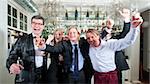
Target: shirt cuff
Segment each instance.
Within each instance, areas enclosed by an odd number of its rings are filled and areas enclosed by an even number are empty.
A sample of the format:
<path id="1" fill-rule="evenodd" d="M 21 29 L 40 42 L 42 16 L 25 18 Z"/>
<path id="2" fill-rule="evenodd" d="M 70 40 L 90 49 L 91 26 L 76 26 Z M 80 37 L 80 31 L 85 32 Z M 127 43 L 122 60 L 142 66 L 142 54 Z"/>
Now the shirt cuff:
<path id="1" fill-rule="evenodd" d="M 39 48 L 37 49 L 42 51 L 46 49 L 46 45 L 45 44 L 43 48 Z"/>

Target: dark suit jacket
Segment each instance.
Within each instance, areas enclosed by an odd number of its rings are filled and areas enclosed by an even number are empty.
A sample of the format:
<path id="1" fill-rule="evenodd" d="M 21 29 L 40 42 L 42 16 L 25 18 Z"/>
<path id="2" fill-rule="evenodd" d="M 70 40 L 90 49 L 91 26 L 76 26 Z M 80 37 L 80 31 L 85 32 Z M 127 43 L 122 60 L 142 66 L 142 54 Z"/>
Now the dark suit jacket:
<path id="1" fill-rule="evenodd" d="M 26 82 L 36 82 L 33 80 L 37 80 L 35 78 L 36 71 L 35 73 L 35 53 L 33 41 L 33 37 L 32 34 L 28 34 L 30 35 L 25 35 L 19 38 L 18 39 L 14 45 L 14 46 L 11 50 L 8 58 L 6 64 L 7 69 L 8 67 L 8 71 L 10 67 L 13 63 L 17 63 L 18 58 L 19 56 L 21 60 L 22 58 L 23 64 L 24 70 L 23 68 L 22 74 L 23 80 L 24 78 Z M 46 71 L 46 62 L 47 64 L 46 59 L 46 57 L 44 57 L 43 62 L 43 71 L 44 69 L 43 73 L 44 71 L 43 76 Z"/>
<path id="2" fill-rule="evenodd" d="M 46 47 L 45 51 L 52 53 L 59 53 L 63 55 L 64 57 L 64 66 L 66 74 L 67 76 L 67 72 L 68 74 L 72 65 L 72 53 L 73 55 L 72 50 L 72 46 L 70 41 L 63 41 L 54 46 L 48 45 L 46 45 Z M 83 65 L 84 72 L 86 76 L 85 76 L 87 84 L 88 83 L 89 83 L 92 77 L 93 71 L 93 70 L 92 66 L 91 61 L 88 54 L 89 50 L 89 45 L 88 45 L 86 40 L 82 38 L 81 38 L 79 42 L 79 47 L 82 55 L 84 59 L 84 67 Z"/>

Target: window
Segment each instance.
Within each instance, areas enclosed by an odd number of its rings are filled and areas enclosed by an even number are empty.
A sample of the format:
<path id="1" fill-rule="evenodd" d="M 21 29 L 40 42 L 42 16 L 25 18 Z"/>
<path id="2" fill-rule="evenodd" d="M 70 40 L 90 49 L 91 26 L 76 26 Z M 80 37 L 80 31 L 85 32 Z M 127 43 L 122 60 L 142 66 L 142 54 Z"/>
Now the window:
<path id="1" fill-rule="evenodd" d="M 23 22 L 20 22 L 20 29 L 23 30 Z"/>
<path id="2" fill-rule="evenodd" d="M 16 42 L 17 38 L 22 35 L 26 33 L 25 31 L 27 31 L 27 16 L 24 14 L 26 13 L 21 11 L 23 10 L 19 10 L 18 7 L 16 7 L 10 3 L 11 4 L 6 5 L 8 6 L 7 9 L 8 7 L 7 12 L 7 18 L 8 32 L 8 49 L 10 50 L 15 42 Z"/>
<path id="3" fill-rule="evenodd" d="M 27 31 L 27 16 L 24 15 L 24 30 Z"/>
<path id="4" fill-rule="evenodd" d="M 11 8 L 14 10 L 12 10 L 13 18 L 12 16 L 13 20 L 13 27 L 17 28 L 17 10 L 15 8 Z"/>
<path id="5" fill-rule="evenodd" d="M 27 31 L 27 16 L 23 16 L 26 18 L 24 19 L 25 25 L 25 31 Z"/>
<path id="6" fill-rule="evenodd" d="M 13 28 L 17 28 L 17 10 L 9 5 L 8 6 L 8 20 L 7 24 L 10 26 L 15 27 Z"/>
<path id="7" fill-rule="evenodd" d="M 11 25 L 11 7 L 12 6 L 8 5 L 8 20 L 7 21 L 9 22 L 7 22 L 10 27 Z"/>
<path id="8" fill-rule="evenodd" d="M 14 7 L 13 10 L 13 17 L 17 18 L 17 11 Z"/>
<path id="9" fill-rule="evenodd" d="M 12 6 L 8 5 L 8 15 L 11 15 L 11 7 Z"/>
<path id="10" fill-rule="evenodd" d="M 27 31 L 27 16 L 26 16 L 22 13 L 20 11 L 20 29 L 23 30 Z"/>
<path id="11" fill-rule="evenodd" d="M 13 18 L 13 27 L 17 28 L 17 19 Z"/>
<path id="12" fill-rule="evenodd" d="M 8 25 L 11 26 L 11 16 L 8 16 Z"/>
<path id="13" fill-rule="evenodd" d="M 20 20 L 23 21 L 23 15 L 24 14 L 20 13 Z"/>
<path id="14" fill-rule="evenodd" d="M 21 30 L 27 31 L 27 16 L 22 12 L 21 12 L 14 7 L 9 4 L 8 5 L 8 11 L 7 9 L 8 15 L 8 21 L 7 19 L 8 23 L 7 21 L 8 26 L 12 27 L 13 28 L 17 28 Z"/>

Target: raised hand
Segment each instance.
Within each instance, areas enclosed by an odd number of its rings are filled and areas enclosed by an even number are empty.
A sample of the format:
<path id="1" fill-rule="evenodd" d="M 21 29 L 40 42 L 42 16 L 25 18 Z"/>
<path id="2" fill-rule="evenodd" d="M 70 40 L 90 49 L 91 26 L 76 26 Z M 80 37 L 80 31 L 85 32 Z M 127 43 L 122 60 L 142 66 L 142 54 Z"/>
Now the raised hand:
<path id="1" fill-rule="evenodd" d="M 140 26 L 143 22 L 143 20 L 141 16 L 140 17 L 140 13 L 135 13 L 137 14 L 132 15 L 132 18 L 131 23 L 134 29 L 135 28 L 136 28 Z"/>
<path id="2" fill-rule="evenodd" d="M 54 39 L 54 35 L 49 35 L 47 41 L 46 39 L 46 44 L 50 44 L 53 39 Z"/>
<path id="3" fill-rule="evenodd" d="M 36 37 L 35 40 L 35 44 L 38 48 L 42 48 L 45 44 L 45 39 L 44 38 Z"/>
<path id="4" fill-rule="evenodd" d="M 129 9 L 125 9 L 125 8 L 121 11 L 119 10 L 120 15 L 125 19 L 130 19 L 131 14 Z"/>

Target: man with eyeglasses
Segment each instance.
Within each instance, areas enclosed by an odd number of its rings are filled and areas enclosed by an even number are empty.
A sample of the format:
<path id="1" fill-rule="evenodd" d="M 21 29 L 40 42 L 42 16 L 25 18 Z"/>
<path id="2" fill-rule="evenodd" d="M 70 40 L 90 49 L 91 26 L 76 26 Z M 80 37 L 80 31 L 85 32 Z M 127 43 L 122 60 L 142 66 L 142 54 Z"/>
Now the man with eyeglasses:
<path id="1" fill-rule="evenodd" d="M 40 37 L 44 28 L 44 18 L 42 16 L 38 15 L 31 17 L 31 22 L 32 32 L 31 34 L 25 35 L 19 38 L 18 39 L 15 44 L 13 48 L 11 50 L 8 58 L 6 63 L 6 67 L 8 68 L 10 74 L 14 74 L 16 75 L 15 82 L 17 84 L 17 83 L 22 84 L 27 84 L 32 83 L 30 84 L 44 83 L 44 79 L 45 79 L 43 75 L 45 75 L 46 71 L 46 57 L 44 57 L 44 53 L 43 52 L 38 50 L 37 40 L 35 39 L 41 39 Z"/>

